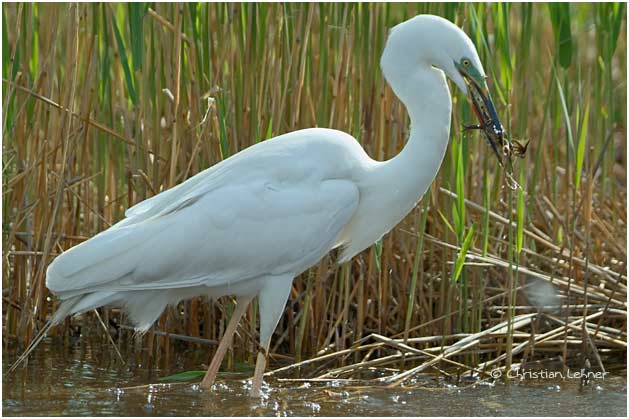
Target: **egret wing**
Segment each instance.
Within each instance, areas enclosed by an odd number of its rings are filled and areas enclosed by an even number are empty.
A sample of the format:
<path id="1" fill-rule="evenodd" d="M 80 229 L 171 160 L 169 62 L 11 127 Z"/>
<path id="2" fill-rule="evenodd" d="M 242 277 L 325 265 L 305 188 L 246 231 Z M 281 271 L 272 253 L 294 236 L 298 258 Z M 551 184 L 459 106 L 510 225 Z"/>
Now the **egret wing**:
<path id="1" fill-rule="evenodd" d="M 128 209 L 125 214 L 126 218 L 113 227 L 118 228 L 146 220 L 151 217 L 175 211 L 183 206 L 187 206 L 201 197 L 227 185 L 236 185 L 249 184 L 257 180 L 266 179 L 271 182 L 288 180 L 298 183 L 306 179 L 350 178 L 349 172 L 357 162 L 361 162 L 366 158 L 366 154 L 355 139 L 347 134 L 339 131 L 319 128 L 312 128 L 289 133 L 258 143 L 199 173 L 181 184 L 143 201 Z"/>
<path id="2" fill-rule="evenodd" d="M 308 178 L 297 181 L 266 176 L 249 182 L 232 184 L 212 189 L 188 201 L 180 201 L 174 206 L 163 206 L 160 212 L 141 221 L 108 230 L 61 255 L 50 266 L 47 279 L 48 288 L 66 298 L 82 293 L 97 291 L 145 290 L 205 286 L 212 287 L 227 286 L 251 278 L 288 273 L 296 275 L 314 264 L 331 249 L 340 231 L 353 216 L 359 201 L 358 187 L 351 181 L 338 179 L 316 180 Z"/>

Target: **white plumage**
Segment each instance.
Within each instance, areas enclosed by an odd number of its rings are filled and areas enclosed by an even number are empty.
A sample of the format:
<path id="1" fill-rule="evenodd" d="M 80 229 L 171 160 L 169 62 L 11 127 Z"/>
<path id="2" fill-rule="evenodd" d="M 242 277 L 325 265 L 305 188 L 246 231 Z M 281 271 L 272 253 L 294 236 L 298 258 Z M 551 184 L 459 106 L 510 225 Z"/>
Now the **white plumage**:
<path id="1" fill-rule="evenodd" d="M 353 138 L 340 132 L 326 129 L 310 129 L 291 133 L 257 144 L 196 175 L 178 186 L 140 203 L 126 211 L 127 218 L 89 240 L 61 254 L 47 269 L 47 287 L 62 300 L 82 295 L 70 312 L 84 311 L 110 303 L 119 303 L 126 307 L 132 320 L 140 330 L 147 330 L 167 305 L 197 295 L 212 296 L 257 294 L 264 285 L 264 278 L 278 276 L 294 277 L 314 264 L 336 244 L 340 232 L 355 213 L 360 199 L 357 183 L 351 175 L 365 169 L 364 151 Z"/>
<path id="2" fill-rule="evenodd" d="M 436 175 L 447 147 L 450 127 L 451 100 L 444 72 L 466 93 L 466 82 L 476 82 L 487 96 L 484 72 L 472 43 L 464 33 L 450 22 L 434 16 L 418 16 L 397 26 L 391 31 L 381 62 L 386 79 L 407 107 L 411 120 L 411 135 L 403 151 L 391 160 L 381 162 L 371 159 L 354 138 L 340 131 L 316 128 L 288 133 L 250 147 L 178 185 L 136 205 L 126 212 L 126 218 L 102 233 L 58 256 L 48 268 L 46 286 L 64 302 L 52 319 L 52 325 L 67 315 L 89 310 L 107 304 L 114 304 L 124 307 L 139 330 L 147 330 L 167 305 L 198 295 L 214 296 L 235 295 L 239 297 L 237 310 L 204 382 L 210 386 L 244 307 L 256 294 L 260 297 L 261 347 L 267 350 L 271 336 L 285 305 L 294 277 L 309 268 L 335 247 L 343 248 L 339 262 L 345 262 L 387 233 L 414 207 Z M 252 393 L 258 392 L 265 363 L 264 355 L 259 355 Z M 469 72 L 460 65 L 470 63 Z"/>

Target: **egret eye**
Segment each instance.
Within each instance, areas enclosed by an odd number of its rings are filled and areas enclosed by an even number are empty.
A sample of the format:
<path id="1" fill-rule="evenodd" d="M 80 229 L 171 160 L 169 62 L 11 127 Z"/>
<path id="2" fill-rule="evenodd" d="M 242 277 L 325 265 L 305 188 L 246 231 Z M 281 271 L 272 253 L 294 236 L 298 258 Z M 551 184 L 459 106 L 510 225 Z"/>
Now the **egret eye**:
<path id="1" fill-rule="evenodd" d="M 471 63 L 469 59 L 464 58 L 463 60 L 462 58 L 462 65 L 465 67 L 470 67 Z"/>

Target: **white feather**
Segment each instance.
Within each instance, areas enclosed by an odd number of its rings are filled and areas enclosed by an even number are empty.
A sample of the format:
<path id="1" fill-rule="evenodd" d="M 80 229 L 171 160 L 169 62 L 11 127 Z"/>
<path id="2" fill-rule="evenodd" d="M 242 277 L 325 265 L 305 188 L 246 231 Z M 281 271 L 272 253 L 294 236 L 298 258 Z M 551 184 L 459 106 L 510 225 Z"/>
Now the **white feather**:
<path id="1" fill-rule="evenodd" d="M 183 183 L 134 206 L 126 212 L 126 218 L 106 231 L 58 256 L 47 270 L 47 287 L 64 301 L 50 322 L 18 362 L 24 359 L 53 323 L 67 315 L 111 303 L 124 306 L 139 330 L 147 330 L 167 304 L 202 294 L 214 297 L 230 294 L 245 297 L 260 296 L 262 348 L 268 348 L 271 333 L 281 315 L 294 277 L 314 264 L 334 247 L 344 247 L 340 260 L 346 261 L 384 235 L 416 205 L 438 172 L 448 144 L 451 112 L 451 100 L 445 74 L 465 91 L 465 81 L 454 65 L 466 58 L 473 64 L 478 75 L 485 75 L 470 38 L 450 22 L 434 16 L 417 16 L 397 26 L 391 33 L 381 60 L 384 75 L 396 94 L 406 106 L 411 120 L 411 136 L 401 153 L 384 163 L 372 160 L 353 137 L 339 131 L 317 128 L 298 131 L 261 142 L 200 173 Z M 256 365 L 256 378 L 262 376 Z"/>
<path id="2" fill-rule="evenodd" d="M 47 287 L 62 299 L 82 295 L 90 301 L 76 305 L 77 309 L 93 308 L 97 301 L 124 305 L 143 326 L 146 322 L 139 314 L 142 309 L 153 313 L 143 317 L 156 318 L 166 305 L 182 298 L 174 289 L 186 288 L 215 297 L 229 292 L 233 284 L 261 277 L 289 274 L 293 277 L 314 264 L 334 246 L 341 230 L 353 215 L 359 203 L 359 189 L 348 174 L 362 162 L 354 157 L 356 147 L 362 151 L 353 138 L 332 130 L 314 129 L 296 132 L 259 144 L 201 173 L 180 185 L 132 208 L 127 219 L 57 257 L 47 270 Z M 262 285 L 256 283 L 250 292 L 257 292 Z M 311 156 L 303 159 L 289 158 L 295 155 Z M 339 156 L 345 163 L 339 164 Z"/>

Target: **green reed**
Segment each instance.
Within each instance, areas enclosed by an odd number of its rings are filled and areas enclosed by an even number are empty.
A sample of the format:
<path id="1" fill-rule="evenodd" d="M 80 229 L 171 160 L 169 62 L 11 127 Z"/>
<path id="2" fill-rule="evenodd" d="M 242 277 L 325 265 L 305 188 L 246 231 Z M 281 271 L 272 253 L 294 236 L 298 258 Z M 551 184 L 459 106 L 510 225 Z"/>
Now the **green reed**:
<path id="1" fill-rule="evenodd" d="M 529 283 L 524 268 L 548 277 L 568 304 L 626 300 L 626 191 L 626 12 L 624 4 L 348 4 L 19 4 L 3 4 L 3 274 L 5 342 L 26 343 L 57 303 L 44 286 L 45 267 L 57 255 L 121 219 L 126 208 L 176 184 L 256 142 L 303 127 L 331 127 L 351 133 L 374 159 L 388 159 L 400 151 L 408 135 L 408 116 L 380 73 L 379 60 L 390 27 L 420 12 L 445 16 L 463 27 L 477 46 L 498 111 L 511 137 L 530 144 L 526 158 L 517 161 L 514 175 L 523 189 L 509 192 L 502 171 L 478 133 L 462 133 L 462 125 L 475 119 L 464 96 L 451 84 L 454 108 L 450 148 L 438 176 L 420 205 L 392 232 L 344 267 L 335 266 L 335 251 L 295 281 L 287 309 L 271 346 L 278 359 L 305 359 L 322 350 L 341 350 L 372 332 L 405 338 L 479 331 L 513 317 L 516 309 L 492 310 L 490 306 L 535 305 L 519 289 Z M 218 340 L 232 308 L 226 297 L 213 305 L 196 298 L 164 313 L 156 327 L 162 331 Z M 247 315 L 228 364 L 253 360 L 257 318 L 254 304 Z M 467 361 L 473 365 L 512 351 L 514 335 L 510 333 L 487 346 L 476 345 Z M 148 335 L 143 340 L 154 360 L 166 364 L 172 340 Z M 127 321 L 116 309 L 105 312 L 123 324 Z M 616 325 L 619 321 L 610 315 L 603 324 Z"/>

